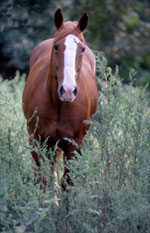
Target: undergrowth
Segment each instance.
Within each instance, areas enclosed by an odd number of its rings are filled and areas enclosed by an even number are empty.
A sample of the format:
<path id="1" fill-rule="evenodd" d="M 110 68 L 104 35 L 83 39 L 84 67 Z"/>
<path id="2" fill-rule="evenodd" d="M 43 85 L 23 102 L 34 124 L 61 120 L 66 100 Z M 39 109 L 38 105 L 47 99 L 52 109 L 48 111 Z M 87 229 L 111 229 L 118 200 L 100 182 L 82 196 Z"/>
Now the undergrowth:
<path id="1" fill-rule="evenodd" d="M 28 143 L 28 137 L 26 129 L 26 123 L 22 111 L 21 97 L 24 84 L 26 78 L 17 72 L 15 78 L 10 81 L 0 81 L 0 192 L 0 232 L 5 233 L 53 233 L 66 232 L 65 226 L 69 215 L 70 219 L 70 225 L 73 233 L 118 233 L 141 232 L 148 233 L 150 230 L 150 145 L 149 141 L 150 137 L 150 113 L 149 96 L 145 90 L 129 85 L 122 85 L 119 75 L 117 66 L 114 72 L 107 65 L 107 61 L 99 55 L 97 55 L 97 69 L 96 73 L 99 92 L 98 108 L 96 113 L 90 122 L 91 126 L 89 131 L 84 140 L 82 148 L 82 156 L 76 154 L 76 159 L 72 160 L 68 165 L 71 171 L 71 176 L 74 183 L 74 188 L 67 194 L 61 192 L 59 178 L 58 198 L 59 206 L 54 205 L 55 194 L 53 189 L 48 189 L 44 195 L 39 186 L 34 184 L 34 174 L 33 167 L 35 166 L 30 154 L 30 147 Z M 43 163 L 43 173 L 51 177 L 51 170 Z M 69 202 L 69 213 L 65 207 L 66 195 Z M 62 166 L 61 161 L 58 167 L 58 171 L 61 175 Z M 129 74 L 134 76 L 134 71 Z M 46 150 L 43 147 L 43 155 Z"/>

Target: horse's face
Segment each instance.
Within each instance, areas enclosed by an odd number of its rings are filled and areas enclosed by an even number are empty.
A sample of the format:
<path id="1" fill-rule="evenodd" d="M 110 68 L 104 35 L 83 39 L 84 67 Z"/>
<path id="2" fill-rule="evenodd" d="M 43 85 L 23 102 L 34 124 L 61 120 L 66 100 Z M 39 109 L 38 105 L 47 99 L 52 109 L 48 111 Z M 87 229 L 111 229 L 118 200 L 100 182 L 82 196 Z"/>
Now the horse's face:
<path id="1" fill-rule="evenodd" d="M 83 54 L 85 50 L 85 45 L 79 39 L 79 38 L 72 34 L 71 34 L 66 37 L 66 38 L 56 42 L 54 45 L 54 59 L 56 74 L 57 79 L 58 83 L 58 95 L 60 100 L 66 102 L 73 102 L 76 97 L 78 92 L 77 83 L 78 82 L 76 82 L 79 77 L 80 70 L 82 65 L 82 60 Z"/>
<path id="2" fill-rule="evenodd" d="M 79 38 L 73 34 L 70 34 L 66 36 L 66 37 L 55 42 L 53 48 L 53 55 L 54 59 L 53 60 L 55 67 L 56 76 L 58 84 L 58 96 L 61 101 L 68 103 L 70 103 L 74 101 L 78 93 L 77 81 L 79 77 L 80 70 L 82 65 L 82 60 L 85 49 L 85 43 L 81 42 Z M 58 29 L 62 26 L 63 22 L 63 18 L 62 14 L 60 10 L 57 10 L 56 14 L 55 15 L 55 24 Z M 88 18 L 86 18 L 85 22 L 82 22 L 82 17 L 86 17 L 85 16 L 84 14 L 80 19 L 78 24 L 77 27 L 82 31 L 84 30 L 87 25 L 87 22 Z M 79 24 L 84 23 L 84 26 Z"/>

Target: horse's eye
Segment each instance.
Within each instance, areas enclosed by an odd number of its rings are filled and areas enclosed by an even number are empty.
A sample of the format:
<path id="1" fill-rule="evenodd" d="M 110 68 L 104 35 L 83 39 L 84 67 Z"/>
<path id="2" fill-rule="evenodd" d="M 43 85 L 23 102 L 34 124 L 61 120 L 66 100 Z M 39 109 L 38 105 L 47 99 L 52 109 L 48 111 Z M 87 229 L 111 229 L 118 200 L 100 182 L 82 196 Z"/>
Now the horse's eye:
<path id="1" fill-rule="evenodd" d="M 81 50 L 81 54 L 83 54 L 85 50 L 85 47 L 82 47 Z"/>
<path id="2" fill-rule="evenodd" d="M 59 46 L 60 45 L 56 44 L 54 46 L 54 51 L 57 52 L 58 52 L 59 48 Z"/>

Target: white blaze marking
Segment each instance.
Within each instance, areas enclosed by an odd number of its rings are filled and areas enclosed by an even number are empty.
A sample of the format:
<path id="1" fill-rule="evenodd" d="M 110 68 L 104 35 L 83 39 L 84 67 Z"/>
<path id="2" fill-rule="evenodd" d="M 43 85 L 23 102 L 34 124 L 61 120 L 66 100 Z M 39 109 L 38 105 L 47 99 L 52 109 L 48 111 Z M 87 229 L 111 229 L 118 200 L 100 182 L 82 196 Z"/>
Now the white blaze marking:
<path id="1" fill-rule="evenodd" d="M 81 41 L 74 35 L 71 34 L 67 36 L 65 40 L 65 44 L 66 48 L 64 52 L 64 79 L 62 84 L 66 92 L 67 91 L 75 88 L 76 84 L 75 77 L 76 72 L 75 69 L 75 63 L 77 48 L 77 43 L 78 43 Z"/>

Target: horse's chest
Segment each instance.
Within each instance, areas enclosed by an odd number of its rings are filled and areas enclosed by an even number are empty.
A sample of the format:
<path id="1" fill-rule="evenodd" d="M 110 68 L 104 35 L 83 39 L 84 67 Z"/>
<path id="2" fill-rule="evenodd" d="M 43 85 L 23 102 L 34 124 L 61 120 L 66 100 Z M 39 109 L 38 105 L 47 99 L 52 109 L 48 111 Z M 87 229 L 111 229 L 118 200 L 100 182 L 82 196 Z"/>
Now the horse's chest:
<path id="1" fill-rule="evenodd" d="M 73 138 L 77 137 L 78 134 L 80 134 L 81 128 L 82 128 L 80 123 L 79 125 L 79 121 L 76 121 L 76 122 L 72 119 L 63 119 L 59 118 L 57 119 L 53 119 L 49 120 L 39 119 L 39 122 L 38 133 L 43 139 L 44 140 L 47 138 L 49 138 L 52 143 L 56 143 L 59 140 L 61 140 L 66 137 L 67 138 Z"/>

